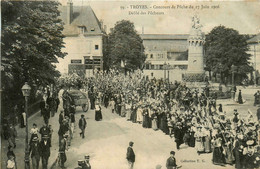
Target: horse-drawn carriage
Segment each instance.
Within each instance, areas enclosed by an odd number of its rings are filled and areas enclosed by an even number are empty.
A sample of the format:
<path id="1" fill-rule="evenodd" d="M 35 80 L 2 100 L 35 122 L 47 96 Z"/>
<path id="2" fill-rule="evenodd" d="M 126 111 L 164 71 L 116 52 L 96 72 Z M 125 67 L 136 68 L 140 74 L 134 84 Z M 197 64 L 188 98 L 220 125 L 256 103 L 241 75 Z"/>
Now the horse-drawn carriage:
<path id="1" fill-rule="evenodd" d="M 83 111 L 86 112 L 87 112 L 89 108 L 88 95 L 85 93 L 79 90 L 72 90 L 68 91 L 64 91 L 62 98 L 63 96 L 63 107 L 64 109 L 68 109 L 71 106 L 81 106 Z"/>

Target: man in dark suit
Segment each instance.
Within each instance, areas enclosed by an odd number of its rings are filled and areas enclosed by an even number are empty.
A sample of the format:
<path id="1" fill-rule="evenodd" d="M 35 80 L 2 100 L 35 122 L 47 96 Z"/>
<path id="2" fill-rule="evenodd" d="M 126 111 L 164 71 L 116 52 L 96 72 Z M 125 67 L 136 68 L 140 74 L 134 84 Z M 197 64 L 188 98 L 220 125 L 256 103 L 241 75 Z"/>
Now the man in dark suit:
<path id="1" fill-rule="evenodd" d="M 87 123 L 84 117 L 84 115 L 81 115 L 81 118 L 79 120 L 79 127 L 81 131 L 80 136 L 82 136 L 82 138 L 86 137 L 84 136 L 86 125 L 87 127 Z"/>
<path id="2" fill-rule="evenodd" d="M 50 117 L 50 111 L 49 106 L 50 105 L 46 104 L 44 109 L 43 109 L 42 113 L 44 120 L 45 123 L 48 124 Z"/>
<path id="3" fill-rule="evenodd" d="M 133 169 L 134 164 L 135 160 L 135 154 L 133 150 L 133 148 L 132 148 L 134 143 L 131 141 L 129 143 L 129 147 L 127 149 L 126 159 L 128 160 L 129 168 L 129 169 Z"/>
<path id="4" fill-rule="evenodd" d="M 169 169 L 176 169 L 177 167 L 176 160 L 174 156 L 175 156 L 175 152 L 173 151 L 170 152 L 170 157 L 167 159 L 166 164 L 166 168 Z"/>
<path id="5" fill-rule="evenodd" d="M 43 98 L 42 98 L 40 102 L 40 106 L 41 116 L 43 115 L 43 110 L 45 107 L 45 102 Z"/>
<path id="6" fill-rule="evenodd" d="M 41 135 L 41 139 L 43 139 L 43 136 L 47 137 L 51 147 L 51 141 L 50 137 L 51 131 L 47 123 L 44 123 L 43 127 L 41 127 L 39 132 Z"/>
<path id="7" fill-rule="evenodd" d="M 40 144 L 40 153 L 42 160 L 42 167 L 43 169 L 47 169 L 48 167 L 48 160 L 50 156 L 50 146 L 51 148 L 50 143 L 48 137 L 49 136 L 43 136 L 41 141 Z"/>
<path id="8" fill-rule="evenodd" d="M 34 137 L 32 140 L 32 142 L 30 144 L 29 152 L 31 155 L 33 169 L 39 169 L 40 153 L 40 149 L 38 137 Z"/>
<path id="9" fill-rule="evenodd" d="M 60 166 L 62 169 L 66 167 L 64 165 L 67 160 L 66 154 L 66 150 L 68 150 L 67 143 L 67 141 L 68 135 L 64 134 L 60 144 L 59 147 L 60 162 Z"/>
<path id="10" fill-rule="evenodd" d="M 177 149 L 179 150 L 180 148 L 180 144 L 181 146 L 183 139 L 182 134 L 183 130 L 182 132 L 182 127 L 180 126 L 182 126 L 181 122 L 177 122 L 177 126 L 174 131 L 174 135 Z"/>
<path id="11" fill-rule="evenodd" d="M 59 118 L 59 124 L 61 125 L 64 119 L 65 119 L 64 115 L 64 111 L 60 111 Z"/>

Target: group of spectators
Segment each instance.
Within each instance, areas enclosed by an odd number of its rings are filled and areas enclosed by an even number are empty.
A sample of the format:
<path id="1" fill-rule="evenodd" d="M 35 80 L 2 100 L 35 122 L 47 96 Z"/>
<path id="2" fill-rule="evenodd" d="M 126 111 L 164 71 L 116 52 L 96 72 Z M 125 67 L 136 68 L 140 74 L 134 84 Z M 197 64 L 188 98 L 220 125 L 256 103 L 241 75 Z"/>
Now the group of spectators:
<path id="1" fill-rule="evenodd" d="M 198 155 L 205 153 L 212 153 L 212 163 L 218 165 L 235 164 L 235 168 L 245 168 L 249 169 L 258 168 L 260 164 L 260 159 L 259 132 L 259 124 L 249 109 L 246 118 L 241 118 L 240 112 L 236 109 L 233 110 L 233 116 L 228 117 L 221 104 L 217 104 L 217 95 L 211 94 L 208 86 L 201 88 L 189 88 L 183 83 L 176 82 L 173 84 L 163 80 L 151 79 L 142 76 L 141 72 L 130 73 L 125 76 L 113 70 L 107 73 L 97 74 L 95 78 L 89 79 L 88 83 L 90 88 L 93 86 L 94 90 L 91 94 L 95 101 L 102 102 L 106 108 L 111 105 L 112 113 L 116 113 L 121 116 L 134 123 L 140 123 L 145 128 L 151 128 L 154 130 L 160 130 L 170 136 L 175 138 L 177 149 L 179 150 L 183 144 L 196 148 Z"/>

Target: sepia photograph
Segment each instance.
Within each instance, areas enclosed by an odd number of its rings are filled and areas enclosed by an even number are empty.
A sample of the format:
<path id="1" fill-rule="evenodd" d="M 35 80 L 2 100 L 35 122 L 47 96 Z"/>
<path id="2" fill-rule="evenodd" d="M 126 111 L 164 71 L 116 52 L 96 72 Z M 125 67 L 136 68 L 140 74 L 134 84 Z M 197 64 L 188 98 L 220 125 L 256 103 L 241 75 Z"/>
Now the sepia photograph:
<path id="1" fill-rule="evenodd" d="M 68 0 L 1 0 L 1 78 L 0 85 L 1 113 L 0 117 L 1 135 L 1 165 L 1 169 L 180 169 L 260 169 L 260 0 L 241 0 L 233 1 L 211 0 L 200 1 L 194 0 Z"/>

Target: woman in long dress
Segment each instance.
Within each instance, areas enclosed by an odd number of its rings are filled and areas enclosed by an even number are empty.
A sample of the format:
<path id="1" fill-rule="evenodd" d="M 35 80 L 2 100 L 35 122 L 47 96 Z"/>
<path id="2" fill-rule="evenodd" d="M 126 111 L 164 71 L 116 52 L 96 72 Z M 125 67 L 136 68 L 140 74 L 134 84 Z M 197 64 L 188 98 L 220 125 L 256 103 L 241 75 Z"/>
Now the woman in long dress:
<path id="1" fill-rule="evenodd" d="M 238 102 L 239 104 L 243 104 L 243 100 L 241 90 L 239 90 L 238 98 Z"/>
<path id="2" fill-rule="evenodd" d="M 136 116 L 137 114 L 136 122 L 141 123 L 143 122 L 143 109 L 141 105 L 139 105 L 139 107 L 137 109 Z"/>
<path id="3" fill-rule="evenodd" d="M 195 147 L 197 151 L 197 152 L 199 155 L 205 151 L 204 145 L 203 142 L 204 133 L 202 131 L 202 126 L 198 125 L 200 126 L 197 126 L 197 131 L 196 131 L 194 136 L 196 140 L 195 141 Z"/>
<path id="4" fill-rule="evenodd" d="M 131 109 L 130 100 L 129 102 L 125 104 L 126 118 L 128 120 L 130 120 L 131 116 Z"/>
<path id="5" fill-rule="evenodd" d="M 211 151 L 211 137 L 210 132 L 211 131 L 207 130 L 205 132 L 205 140 L 204 144 L 205 150 L 206 153 L 210 153 Z"/>
<path id="6" fill-rule="evenodd" d="M 96 104 L 95 107 L 95 120 L 98 121 L 102 120 L 102 115 L 101 108 L 100 104 Z"/>
<path id="7" fill-rule="evenodd" d="M 232 151 L 234 149 L 233 145 L 232 140 L 229 135 L 227 137 L 226 135 L 226 140 L 227 142 L 225 143 L 223 149 L 224 147 L 225 153 L 225 163 L 228 164 L 232 165 L 235 159 L 234 160 L 234 155 Z"/>
<path id="8" fill-rule="evenodd" d="M 143 122 L 142 127 L 144 128 L 148 128 L 149 126 L 149 116 L 148 109 L 145 107 L 143 110 Z"/>
<path id="9" fill-rule="evenodd" d="M 156 114 L 155 110 L 152 110 L 153 112 L 151 116 L 152 122 L 152 129 L 154 130 L 158 130 L 157 121 L 158 121 L 157 116 L 157 112 Z"/>
<path id="10" fill-rule="evenodd" d="M 225 151 L 223 151 L 222 142 L 222 138 L 217 136 L 217 137 L 213 142 L 213 148 L 214 146 L 213 155 L 213 160 L 212 158 L 213 164 L 218 165 L 224 165 L 225 160 L 223 152 Z"/>
<path id="11" fill-rule="evenodd" d="M 131 115 L 131 117 L 130 118 L 133 123 L 136 123 L 137 115 L 137 108 L 138 108 L 136 104 L 135 102 L 132 106 L 131 112 L 132 110 Z"/>

